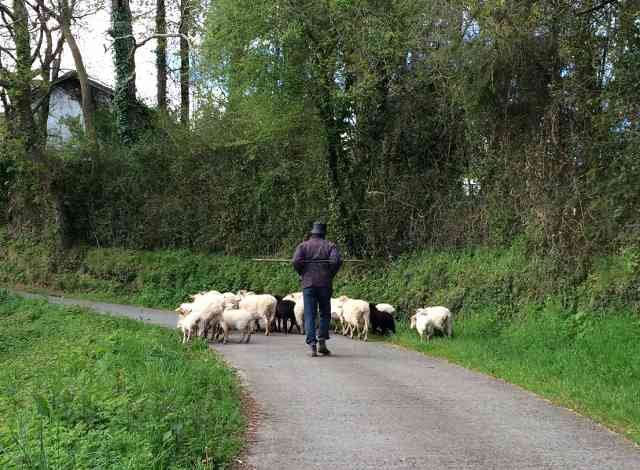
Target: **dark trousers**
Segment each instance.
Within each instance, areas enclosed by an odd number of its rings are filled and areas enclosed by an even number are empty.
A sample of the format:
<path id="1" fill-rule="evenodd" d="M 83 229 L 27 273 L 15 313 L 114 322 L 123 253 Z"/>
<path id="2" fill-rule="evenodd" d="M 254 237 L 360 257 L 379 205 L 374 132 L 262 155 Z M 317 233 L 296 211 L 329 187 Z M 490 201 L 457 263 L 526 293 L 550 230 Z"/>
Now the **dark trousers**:
<path id="1" fill-rule="evenodd" d="M 330 302 L 332 291 L 332 287 L 309 287 L 303 289 L 304 315 L 304 319 L 306 335 L 306 343 L 310 345 L 316 344 L 317 340 L 325 340 L 329 339 L 329 330 L 331 318 L 331 306 Z M 319 308 L 320 314 L 320 321 L 318 334 L 316 339 L 316 316 Z"/>

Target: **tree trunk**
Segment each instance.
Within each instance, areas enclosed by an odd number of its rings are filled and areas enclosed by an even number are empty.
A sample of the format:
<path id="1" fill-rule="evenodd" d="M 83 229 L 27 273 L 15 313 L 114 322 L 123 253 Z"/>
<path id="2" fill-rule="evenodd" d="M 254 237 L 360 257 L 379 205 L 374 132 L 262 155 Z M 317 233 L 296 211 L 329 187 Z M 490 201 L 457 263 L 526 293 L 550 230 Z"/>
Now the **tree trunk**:
<path id="1" fill-rule="evenodd" d="M 10 92 L 13 96 L 11 100 L 15 109 L 16 124 L 14 128 L 18 137 L 22 139 L 27 157 L 35 161 L 41 161 L 43 156 L 42 149 L 42 139 L 36 126 L 33 113 L 31 85 L 32 78 L 31 63 L 31 48 L 28 19 L 28 14 L 24 0 L 14 0 L 14 25 L 16 66 L 15 85 Z"/>
<path id="2" fill-rule="evenodd" d="M 24 0 L 14 0 L 14 35 L 16 50 L 16 68 L 15 85 L 11 91 L 12 103 L 15 103 L 15 124 L 12 128 L 17 138 L 21 140 L 26 158 L 34 164 L 24 168 L 25 179 L 33 181 L 34 185 L 18 189 L 12 195 L 13 201 L 26 199 L 32 201 L 16 206 L 22 208 L 31 206 L 32 210 L 27 214 L 19 210 L 16 218 L 19 224 L 25 219 L 32 230 L 37 227 L 41 236 L 61 252 L 68 246 L 68 241 L 62 195 L 54 190 L 53 163 L 46 158 L 43 147 L 43 137 L 35 123 L 31 90 L 32 72 L 31 48 L 28 15 Z M 39 199 L 34 200 L 34 188 Z M 17 227 L 20 232 L 22 227 Z"/>
<path id="3" fill-rule="evenodd" d="M 157 37 L 156 59 L 157 81 L 157 105 L 159 110 L 163 112 L 167 111 L 167 95 L 166 91 L 167 75 L 167 41 L 166 37 Z M 165 0 L 157 0 L 156 9 L 156 34 L 167 34 L 166 14 Z"/>
<path id="4" fill-rule="evenodd" d="M 189 34 L 191 18 L 190 0 L 181 0 L 181 19 L 179 29 L 181 35 L 180 42 L 180 59 L 181 63 L 180 72 L 180 82 L 181 106 L 180 119 L 182 124 L 187 125 L 189 121 L 190 99 L 189 79 L 190 71 L 189 56 L 190 54 L 189 43 L 185 37 Z"/>
<path id="5" fill-rule="evenodd" d="M 72 35 L 70 26 L 71 20 L 71 10 L 69 6 L 68 0 L 62 0 L 61 4 L 62 8 L 61 28 L 66 42 L 68 44 L 72 54 L 81 90 L 81 105 L 85 131 L 91 146 L 97 146 L 97 137 L 94 118 L 95 112 L 95 106 L 87 72 L 85 68 L 82 56 L 74 36 Z"/>
<path id="6" fill-rule="evenodd" d="M 132 21 L 129 0 L 112 0 L 112 21 L 111 34 L 114 39 L 114 61 L 116 72 L 116 81 L 113 105 L 115 110 L 118 132 L 123 142 L 130 142 L 134 141 L 133 118 L 133 109 L 135 102 L 135 43 L 132 31 Z"/>

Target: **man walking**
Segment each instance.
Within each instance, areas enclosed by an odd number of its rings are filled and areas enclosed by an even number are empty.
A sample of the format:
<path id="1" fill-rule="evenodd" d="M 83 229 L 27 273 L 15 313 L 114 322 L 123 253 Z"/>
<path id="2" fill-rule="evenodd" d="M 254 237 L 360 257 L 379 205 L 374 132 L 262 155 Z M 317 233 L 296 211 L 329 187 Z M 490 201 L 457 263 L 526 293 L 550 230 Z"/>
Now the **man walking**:
<path id="1" fill-rule="evenodd" d="M 311 347 L 311 356 L 316 357 L 318 353 L 329 356 L 330 352 L 326 346 L 326 342 L 329 338 L 329 329 L 331 318 L 331 308 L 330 301 L 332 294 L 332 282 L 333 278 L 339 270 L 342 263 L 339 251 L 334 243 L 325 239 L 326 231 L 326 224 L 317 222 L 313 226 L 309 240 L 300 243 L 295 252 L 293 260 L 294 269 L 300 274 L 303 292 L 304 312 L 304 322 L 306 333 L 306 343 Z M 320 318 L 319 331 L 316 338 L 316 317 L 319 306 Z"/>

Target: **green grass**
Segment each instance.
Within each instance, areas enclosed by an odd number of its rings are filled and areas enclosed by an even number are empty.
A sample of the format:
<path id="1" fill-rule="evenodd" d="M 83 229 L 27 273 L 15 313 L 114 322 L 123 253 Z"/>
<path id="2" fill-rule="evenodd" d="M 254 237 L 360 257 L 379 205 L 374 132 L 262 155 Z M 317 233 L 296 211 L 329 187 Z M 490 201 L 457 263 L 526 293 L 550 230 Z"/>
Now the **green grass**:
<path id="1" fill-rule="evenodd" d="M 442 357 L 459 364 L 500 378 L 534 392 L 560 405 L 573 409 L 598 421 L 640 443 L 640 317 L 627 313 L 603 315 L 580 313 L 568 315 L 556 305 L 551 304 L 544 307 L 533 307 L 516 320 L 501 320 L 494 308 L 479 310 L 454 322 L 454 339 L 438 337 L 429 342 L 421 342 L 416 332 L 403 323 L 391 341 L 399 345 L 435 356 Z"/>
<path id="2" fill-rule="evenodd" d="M 44 302 L 19 299 L 0 289 L 0 447 L 0 468 L 149 469 L 228 468 L 232 458 L 240 451 L 245 424 L 240 405 L 240 391 L 233 373 L 199 340 L 185 347 L 180 344 L 177 332 L 129 320 L 93 314 L 79 308 L 57 307 Z"/>

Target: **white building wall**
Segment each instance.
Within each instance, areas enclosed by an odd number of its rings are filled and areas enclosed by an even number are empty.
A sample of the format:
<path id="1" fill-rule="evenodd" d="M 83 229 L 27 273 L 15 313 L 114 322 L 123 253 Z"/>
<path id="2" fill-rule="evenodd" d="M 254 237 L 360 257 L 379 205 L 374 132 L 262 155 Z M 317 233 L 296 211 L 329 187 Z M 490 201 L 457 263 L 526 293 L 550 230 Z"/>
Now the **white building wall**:
<path id="1" fill-rule="evenodd" d="M 64 90 L 60 88 L 54 88 L 51 93 L 50 98 L 50 109 L 47 126 L 47 130 L 49 138 L 49 142 L 55 143 L 56 142 L 61 143 L 71 139 L 71 132 L 67 120 L 71 118 L 79 119 L 81 124 L 84 125 L 82 115 L 81 104 L 73 97 Z"/>

